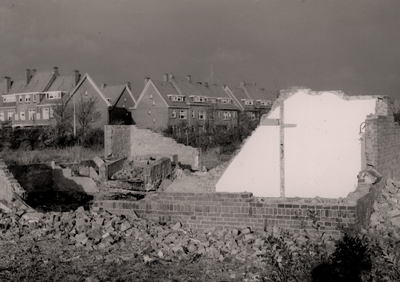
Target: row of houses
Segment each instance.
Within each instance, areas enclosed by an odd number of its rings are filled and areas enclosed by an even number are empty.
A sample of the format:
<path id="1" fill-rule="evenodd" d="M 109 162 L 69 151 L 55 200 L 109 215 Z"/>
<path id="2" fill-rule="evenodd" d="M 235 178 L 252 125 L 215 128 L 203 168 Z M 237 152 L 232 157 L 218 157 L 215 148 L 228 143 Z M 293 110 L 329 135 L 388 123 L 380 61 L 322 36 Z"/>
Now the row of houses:
<path id="1" fill-rule="evenodd" d="M 91 122 L 91 127 L 101 127 L 107 124 L 135 124 L 141 128 L 159 129 L 169 127 L 175 127 L 182 123 L 188 126 L 204 126 L 207 122 L 219 126 L 227 127 L 237 125 L 240 114 L 245 114 L 251 119 L 259 119 L 261 115 L 269 111 L 276 95 L 256 86 L 256 83 L 246 83 L 242 81 L 238 87 L 229 87 L 225 85 L 209 84 L 205 82 L 193 82 L 191 76 L 177 77 L 172 74 L 164 74 L 161 80 L 155 80 L 145 77 L 143 90 L 139 93 L 133 93 L 130 83 L 109 86 L 105 84 L 97 85 L 87 73 L 82 76 L 76 69 L 69 75 L 60 75 L 58 68 L 54 67 L 51 71 L 43 72 L 27 69 L 25 75 L 25 79 L 14 81 L 9 77 L 5 77 L 0 85 L 0 122 L 10 124 L 13 128 L 53 125 L 57 122 L 54 117 L 54 110 L 56 106 L 61 104 L 74 105 L 78 102 L 87 99 L 96 99 L 96 109 L 101 112 L 101 116 Z"/>

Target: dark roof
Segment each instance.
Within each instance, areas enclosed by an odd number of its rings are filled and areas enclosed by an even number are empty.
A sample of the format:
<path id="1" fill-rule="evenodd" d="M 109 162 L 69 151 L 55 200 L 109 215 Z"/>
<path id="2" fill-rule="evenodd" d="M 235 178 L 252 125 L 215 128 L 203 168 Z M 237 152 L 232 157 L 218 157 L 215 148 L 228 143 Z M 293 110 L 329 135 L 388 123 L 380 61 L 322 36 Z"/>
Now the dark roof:
<path id="1" fill-rule="evenodd" d="M 114 105 L 123 92 L 126 86 L 125 84 L 123 85 L 121 85 L 107 86 L 101 89 L 106 98 L 107 98 L 112 105 Z"/>
<path id="2" fill-rule="evenodd" d="M 24 93 L 23 90 L 25 88 L 26 84 L 24 80 L 19 80 L 21 81 L 15 81 L 12 83 L 10 91 L 6 94 L 4 95 L 11 94 Z"/>
<path id="3" fill-rule="evenodd" d="M 28 84 L 20 93 L 40 92 L 47 91 L 46 87 L 48 86 L 54 75 L 52 72 L 36 72 L 30 80 Z"/>
<path id="4" fill-rule="evenodd" d="M 60 91 L 69 92 L 74 88 L 75 84 L 75 77 L 73 76 L 58 76 L 51 85 L 47 91 Z"/>
<path id="5" fill-rule="evenodd" d="M 180 95 L 176 88 L 174 86 L 171 82 L 161 81 L 155 80 L 151 80 L 151 81 L 154 85 L 165 101 L 169 107 L 187 107 L 186 103 L 184 102 L 171 101 L 168 95 Z M 188 98 L 186 95 L 186 99 Z"/>
<path id="6" fill-rule="evenodd" d="M 194 95 L 197 96 L 202 96 L 202 93 L 198 90 L 196 86 L 189 81 L 188 80 L 187 78 L 177 77 L 173 77 L 171 80 L 172 83 L 179 93 L 186 96 L 187 97 Z"/>
<path id="7" fill-rule="evenodd" d="M 258 88 L 255 84 L 245 84 L 244 87 L 243 87 L 247 95 L 248 96 L 252 99 L 257 100 L 266 100 L 273 101 L 276 99 L 276 95 L 271 93 L 268 91 L 262 88 Z"/>
<path id="8" fill-rule="evenodd" d="M 228 88 L 230 89 L 232 93 L 240 103 L 243 108 L 247 110 L 255 109 L 253 105 L 245 105 L 242 99 L 252 99 L 248 97 L 243 89 L 238 87 L 234 87 L 236 88 Z"/>

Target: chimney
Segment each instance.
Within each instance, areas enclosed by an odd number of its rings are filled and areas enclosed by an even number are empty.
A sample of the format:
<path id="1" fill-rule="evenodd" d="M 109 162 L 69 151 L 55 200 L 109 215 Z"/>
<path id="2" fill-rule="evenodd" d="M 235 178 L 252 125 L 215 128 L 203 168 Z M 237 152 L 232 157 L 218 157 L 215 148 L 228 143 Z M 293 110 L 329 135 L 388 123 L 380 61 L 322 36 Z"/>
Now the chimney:
<path id="1" fill-rule="evenodd" d="M 10 77 L 4 77 L 4 86 L 5 84 L 4 88 L 5 86 L 4 90 L 4 93 L 8 93 L 11 87 L 11 81 Z"/>
<path id="2" fill-rule="evenodd" d="M 186 78 L 189 82 L 193 82 L 191 80 L 191 75 L 187 75 Z"/>
<path id="3" fill-rule="evenodd" d="M 150 79 L 149 77 L 145 77 L 144 80 L 144 86 L 145 84 L 145 87 Z M 164 74 L 164 76 L 165 76 L 165 75 Z M 164 79 L 164 81 L 165 81 L 165 80 Z"/>
<path id="4" fill-rule="evenodd" d="M 36 69 L 32 69 L 30 72 L 30 76 L 31 78 L 35 75 L 36 71 Z"/>
<path id="5" fill-rule="evenodd" d="M 78 70 L 75 70 L 73 71 L 74 75 L 74 85 L 77 85 L 80 79 L 80 74 Z"/>
<path id="6" fill-rule="evenodd" d="M 168 74 L 163 74 L 163 81 L 166 82 L 168 81 Z"/>
<path id="7" fill-rule="evenodd" d="M 207 87 L 208 87 L 208 82 L 204 82 L 204 86 Z"/>
<path id="8" fill-rule="evenodd" d="M 245 81 L 240 81 L 240 87 L 244 87 L 245 85 Z"/>
<path id="9" fill-rule="evenodd" d="M 26 69 L 26 84 L 29 84 L 29 82 L 31 78 L 30 69 Z"/>
<path id="10" fill-rule="evenodd" d="M 59 76 L 58 67 L 53 67 L 52 71 L 52 75 L 53 74 L 57 76 Z"/>
<path id="11" fill-rule="evenodd" d="M 132 83 L 128 82 L 126 84 L 129 89 L 131 90 L 131 84 Z"/>
<path id="12" fill-rule="evenodd" d="M 202 85 L 202 82 L 197 82 L 197 85 Z"/>
<path id="13" fill-rule="evenodd" d="M 101 84 L 101 89 L 105 89 L 107 85 L 104 83 Z"/>
<path id="14" fill-rule="evenodd" d="M 171 81 L 174 77 L 172 73 L 168 74 L 168 81 Z"/>

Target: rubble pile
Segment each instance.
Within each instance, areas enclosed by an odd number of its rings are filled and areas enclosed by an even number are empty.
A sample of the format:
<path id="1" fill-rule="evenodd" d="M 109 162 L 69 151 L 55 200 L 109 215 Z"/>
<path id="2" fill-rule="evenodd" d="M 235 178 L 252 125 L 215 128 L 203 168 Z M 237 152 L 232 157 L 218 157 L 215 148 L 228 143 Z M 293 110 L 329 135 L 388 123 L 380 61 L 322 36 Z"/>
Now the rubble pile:
<path id="1" fill-rule="evenodd" d="M 370 220 L 370 224 L 371 228 L 370 232 L 382 234 L 392 237 L 396 239 L 400 239 L 400 181 L 395 181 L 391 179 L 387 179 L 386 184 L 377 200 L 374 202 L 373 207 L 374 212 L 372 214 Z"/>
<path id="2" fill-rule="evenodd" d="M 139 163 L 131 161 L 132 162 L 125 162 L 122 170 L 119 171 L 114 174 L 111 178 L 113 180 L 122 180 L 139 181 L 137 182 L 143 181 L 143 170 L 146 165 L 150 164 L 150 160 L 144 160 Z"/>
<path id="3" fill-rule="evenodd" d="M 143 256 L 144 263 L 156 260 L 167 261 L 188 260 L 201 256 L 222 261 L 228 256 L 241 260 L 260 257 L 266 254 L 268 245 L 267 239 L 270 235 L 275 236 L 280 236 L 280 228 L 272 227 L 268 231 L 254 231 L 249 228 L 240 229 L 229 229 L 214 228 L 199 233 L 195 233 L 183 228 L 180 222 L 170 222 L 162 224 L 133 217 L 117 216 L 104 211 L 86 211 L 81 207 L 74 211 L 61 213 L 53 212 L 45 214 L 34 212 L 28 212 L 23 209 L 14 210 L 10 212 L 0 212 L 0 241 L 12 241 L 16 242 L 38 240 L 55 239 L 66 240 L 71 245 L 89 250 L 105 250 L 117 247 Z"/>

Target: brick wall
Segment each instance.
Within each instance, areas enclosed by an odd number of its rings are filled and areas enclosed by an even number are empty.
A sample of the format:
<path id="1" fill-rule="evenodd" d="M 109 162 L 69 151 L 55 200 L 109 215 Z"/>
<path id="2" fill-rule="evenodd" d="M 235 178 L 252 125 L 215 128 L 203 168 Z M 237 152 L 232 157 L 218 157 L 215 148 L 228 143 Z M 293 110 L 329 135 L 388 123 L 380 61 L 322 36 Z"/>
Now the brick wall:
<path id="1" fill-rule="evenodd" d="M 394 120 L 391 101 L 386 98 L 378 100 L 376 108 L 376 115 L 371 115 L 367 117 L 365 124 L 365 153 L 367 166 L 372 167 L 382 175 L 380 182 L 375 185 L 371 185 L 369 193 L 357 200 L 357 224 L 364 226 L 368 224 L 371 215 L 373 211 L 373 204 L 380 194 L 388 178 L 400 180 L 400 126 Z"/>
<path id="2" fill-rule="evenodd" d="M 143 177 L 144 183 L 146 190 L 152 190 L 155 186 L 158 183 L 164 179 L 165 179 L 172 173 L 171 160 L 170 158 L 163 158 L 155 162 L 146 166 L 143 171 Z"/>
<path id="3" fill-rule="evenodd" d="M 105 127 L 105 157 L 112 157 L 114 158 L 127 156 L 129 160 L 137 160 L 141 158 L 146 158 L 151 157 L 160 158 L 165 157 L 172 158 L 173 155 L 178 155 L 178 160 L 181 164 L 189 166 L 193 169 L 198 169 L 198 157 L 199 153 L 198 149 L 178 143 L 174 140 L 170 138 L 164 137 L 160 134 L 151 131 L 146 129 L 139 129 L 135 126 L 122 125 L 109 125 Z"/>
<path id="4" fill-rule="evenodd" d="M 14 175 L 8 170 L 7 166 L 4 162 L 4 161 L 0 159 L 0 200 L 4 200 L 7 202 L 11 203 L 13 199 L 17 196 L 18 196 L 23 199 L 25 199 L 27 194 L 26 194 L 24 190 L 18 182 L 14 177 Z"/>
<path id="5" fill-rule="evenodd" d="M 176 193 L 158 192 L 136 202 L 122 201 L 97 201 L 93 204 L 94 209 L 101 209 L 118 214 L 129 214 L 135 211 L 140 217 L 160 221 L 180 221 L 187 227 L 198 231 L 213 227 L 250 227 L 254 229 L 262 229 L 277 226 L 299 234 L 304 228 L 314 233 L 316 229 L 312 227 L 313 220 L 309 215 L 314 211 L 316 223 L 320 225 L 320 230 L 331 236 L 336 238 L 340 237 L 340 231 L 339 224 L 346 228 L 354 226 L 356 219 L 356 206 L 332 203 L 328 204 L 314 204 L 297 202 L 293 199 L 259 198 L 253 197 L 251 193 Z M 304 221 L 303 228 L 300 221 Z"/>

